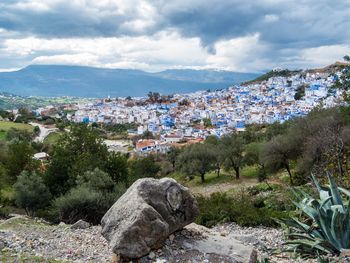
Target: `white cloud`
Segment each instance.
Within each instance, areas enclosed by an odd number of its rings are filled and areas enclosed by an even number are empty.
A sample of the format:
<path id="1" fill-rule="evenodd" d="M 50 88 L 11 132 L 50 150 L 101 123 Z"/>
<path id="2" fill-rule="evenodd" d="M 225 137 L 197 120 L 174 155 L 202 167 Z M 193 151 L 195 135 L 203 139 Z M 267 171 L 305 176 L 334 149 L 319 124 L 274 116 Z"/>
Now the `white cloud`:
<path id="1" fill-rule="evenodd" d="M 304 64 L 304 68 L 306 66 L 318 66 L 327 65 L 333 63 L 337 60 L 339 61 L 343 60 L 344 55 L 350 54 L 350 46 L 348 45 L 325 45 L 327 46 L 322 46 L 318 47 L 303 49 L 300 53 L 300 57 Z"/>
<path id="2" fill-rule="evenodd" d="M 216 51 L 214 55 L 210 55 L 207 60 L 207 63 L 213 67 L 218 68 L 222 68 L 230 70 L 239 71 L 258 71 L 269 66 L 264 58 L 265 53 L 269 50 L 268 46 L 260 41 L 260 37 L 258 33 L 254 34 L 243 37 L 226 40 L 217 42 L 214 46 Z"/>
<path id="3" fill-rule="evenodd" d="M 183 66 L 201 66 L 205 64 L 208 55 L 205 49 L 201 45 L 199 38 L 184 38 L 174 31 L 164 31 L 152 36 L 127 37 L 113 38 L 95 38 L 45 39 L 32 37 L 20 39 L 9 39 L 4 41 L 4 48 L 0 51 L 8 54 L 11 56 L 21 56 L 31 58 L 33 63 L 54 64 L 66 64 L 83 65 L 105 67 L 132 67 L 154 71 L 178 65 Z"/>

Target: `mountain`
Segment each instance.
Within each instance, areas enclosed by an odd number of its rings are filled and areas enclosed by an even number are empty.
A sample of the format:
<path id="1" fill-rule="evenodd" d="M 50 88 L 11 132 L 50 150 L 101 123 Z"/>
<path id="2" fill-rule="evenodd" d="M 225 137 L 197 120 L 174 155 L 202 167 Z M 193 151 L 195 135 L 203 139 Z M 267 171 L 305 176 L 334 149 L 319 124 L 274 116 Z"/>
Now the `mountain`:
<path id="1" fill-rule="evenodd" d="M 189 70 L 185 69 L 177 70 L 170 70 L 154 73 L 150 73 L 138 70 L 120 69 L 109 69 L 75 66 L 51 65 L 32 65 L 18 71 L 12 72 L 0 72 L 0 91 L 26 96 L 67 96 L 90 97 L 105 97 L 109 95 L 113 97 L 120 96 L 145 96 L 150 91 L 159 92 L 163 94 L 184 93 L 200 90 L 225 88 L 231 85 L 256 78 L 259 74 L 253 73 L 241 73 L 225 71 L 205 70 Z"/>

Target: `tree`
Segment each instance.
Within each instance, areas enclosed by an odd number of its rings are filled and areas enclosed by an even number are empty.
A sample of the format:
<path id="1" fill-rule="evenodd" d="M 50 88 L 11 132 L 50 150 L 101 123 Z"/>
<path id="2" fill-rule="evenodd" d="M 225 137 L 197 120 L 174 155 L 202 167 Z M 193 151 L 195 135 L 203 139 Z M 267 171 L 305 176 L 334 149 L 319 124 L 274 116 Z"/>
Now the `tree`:
<path id="1" fill-rule="evenodd" d="M 7 169 L 7 173 L 11 182 L 13 183 L 16 181 L 17 177 L 23 170 L 32 171 L 36 170 L 40 164 L 32 158 L 34 153 L 33 149 L 30 144 L 26 141 L 17 141 L 10 144 L 8 148 L 7 157 L 5 161 L 5 168 Z"/>
<path id="2" fill-rule="evenodd" d="M 208 144 L 195 144 L 185 148 L 185 150 L 180 154 L 178 158 L 177 163 L 182 171 L 187 174 L 196 176 L 200 175 L 202 184 L 205 180 L 205 173 L 215 169 L 215 153 Z"/>
<path id="3" fill-rule="evenodd" d="M 41 176 L 35 172 L 24 171 L 18 176 L 17 181 L 14 185 L 15 193 L 15 201 L 18 206 L 25 209 L 26 213 L 30 216 L 34 216 L 36 211 L 41 208 L 43 208 L 49 205 L 51 199 L 51 195 L 48 188 L 45 185 Z"/>
<path id="4" fill-rule="evenodd" d="M 218 178 L 220 176 L 221 166 L 224 160 L 223 152 L 221 150 L 220 141 L 218 137 L 214 136 L 208 136 L 205 141 L 204 143 L 208 145 L 212 150 L 215 154 L 215 166 Z"/>
<path id="5" fill-rule="evenodd" d="M 79 175 L 77 178 L 77 185 L 87 187 L 97 191 L 108 192 L 112 192 L 115 185 L 115 183 L 113 180 L 109 175 L 109 174 L 102 171 L 98 168 L 96 168 L 92 171 L 86 171 L 83 175 Z"/>
<path id="6" fill-rule="evenodd" d="M 240 169 L 244 164 L 244 141 L 241 135 L 234 133 L 231 134 L 223 137 L 222 137 L 220 145 L 222 152 L 224 160 L 224 166 L 225 166 L 227 170 L 233 169 L 235 172 L 236 179 L 240 179 Z"/>
<path id="7" fill-rule="evenodd" d="M 148 130 L 144 131 L 141 137 L 141 139 L 153 139 L 155 138 L 152 132 Z"/>
<path id="8" fill-rule="evenodd" d="M 265 181 L 267 183 L 266 178 L 267 180 L 267 175 L 264 162 L 263 163 L 262 156 L 262 151 L 264 147 L 265 143 L 266 142 L 253 142 L 245 146 L 245 153 L 244 157 L 246 165 L 256 165 L 259 167 L 258 180 L 261 182 Z"/>
<path id="9" fill-rule="evenodd" d="M 129 162 L 129 173 L 132 180 L 136 180 L 140 178 L 149 177 L 156 177 L 156 176 L 160 170 L 160 166 L 156 163 L 154 158 L 151 154 L 150 156 L 144 157 L 140 157 Z"/>
<path id="10" fill-rule="evenodd" d="M 111 152 L 108 157 L 105 167 L 105 171 L 108 173 L 115 183 L 117 183 L 122 182 L 127 183 L 128 179 L 128 171 L 127 156 L 123 154 L 112 152 Z"/>
<path id="11" fill-rule="evenodd" d="M 148 94 L 149 101 L 153 103 L 156 103 L 160 101 L 160 97 L 161 97 L 159 93 L 158 92 L 154 92 L 150 91 Z"/>
<path id="12" fill-rule="evenodd" d="M 11 141 L 15 140 L 20 141 L 31 141 L 33 137 L 33 133 L 30 132 L 26 130 L 20 130 L 12 127 L 12 128 L 9 129 L 6 135 L 6 140 Z"/>
<path id="13" fill-rule="evenodd" d="M 285 168 L 288 173 L 290 180 L 291 185 L 293 185 L 293 180 L 290 167 L 290 161 L 296 159 L 299 153 L 298 150 L 299 145 L 295 145 L 295 141 L 294 141 L 292 136 L 288 136 L 278 135 L 271 140 L 267 143 L 265 145 L 262 151 L 262 159 L 265 166 L 269 168 L 273 171 L 277 171 L 282 168 Z"/>
<path id="14" fill-rule="evenodd" d="M 70 130 L 70 132 L 61 136 L 58 142 L 54 147 L 51 156 L 51 161 L 46 174 L 46 182 L 49 187 L 52 194 L 59 195 L 64 193 L 76 185 L 77 176 L 82 174 L 87 171 L 99 168 L 105 172 L 106 168 L 110 154 L 108 151 L 107 146 L 104 144 L 97 131 L 83 124 L 79 125 L 73 125 Z"/>
<path id="15" fill-rule="evenodd" d="M 182 151 L 178 148 L 174 147 L 170 147 L 170 148 L 166 155 L 166 159 L 171 163 L 173 169 L 175 169 L 176 165 L 176 160 L 179 155 L 181 152 Z"/>
<path id="16" fill-rule="evenodd" d="M 203 121 L 205 127 L 212 127 L 212 123 L 210 118 L 204 118 Z"/>

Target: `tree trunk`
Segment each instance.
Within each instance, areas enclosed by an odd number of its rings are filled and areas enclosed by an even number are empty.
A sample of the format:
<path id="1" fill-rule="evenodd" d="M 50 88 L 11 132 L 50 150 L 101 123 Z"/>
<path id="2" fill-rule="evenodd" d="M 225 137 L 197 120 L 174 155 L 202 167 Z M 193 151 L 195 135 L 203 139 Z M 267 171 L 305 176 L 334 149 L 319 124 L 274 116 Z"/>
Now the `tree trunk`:
<path id="1" fill-rule="evenodd" d="M 217 177 L 221 176 L 220 175 L 220 170 L 221 170 L 220 166 L 217 166 Z"/>
<path id="2" fill-rule="evenodd" d="M 206 174 L 201 174 L 201 182 L 204 183 L 205 182 L 205 178 L 204 175 Z"/>
<path id="3" fill-rule="evenodd" d="M 288 162 L 286 164 L 285 162 L 285 167 L 289 175 L 290 179 L 290 184 L 293 185 L 292 175 L 290 169 Z"/>
<path id="4" fill-rule="evenodd" d="M 240 178 L 240 168 L 238 167 L 234 167 L 236 178 L 236 180 L 239 180 Z"/>

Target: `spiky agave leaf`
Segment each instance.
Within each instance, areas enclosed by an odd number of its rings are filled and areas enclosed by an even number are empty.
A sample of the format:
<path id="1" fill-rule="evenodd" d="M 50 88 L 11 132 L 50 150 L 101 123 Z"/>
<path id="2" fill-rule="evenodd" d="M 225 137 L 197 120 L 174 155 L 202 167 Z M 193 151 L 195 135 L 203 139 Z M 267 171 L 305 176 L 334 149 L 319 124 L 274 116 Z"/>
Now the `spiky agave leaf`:
<path id="1" fill-rule="evenodd" d="M 286 235 L 289 240 L 285 243 L 287 247 L 286 251 L 295 252 L 299 253 L 304 256 L 311 256 L 317 253 L 340 253 L 341 249 L 346 249 L 350 248 L 350 191 L 337 187 L 336 183 L 331 175 L 327 173 L 329 183 L 328 187 L 321 186 L 314 175 L 311 175 L 319 194 L 319 199 L 314 198 L 302 191 L 298 190 L 294 191 L 299 200 L 298 202 L 292 201 L 298 208 L 312 221 L 311 225 L 300 222 L 297 218 L 293 218 L 282 220 L 283 223 L 290 227 L 290 233 Z M 341 192 L 345 194 L 349 199 L 346 206 L 342 199 Z"/>

